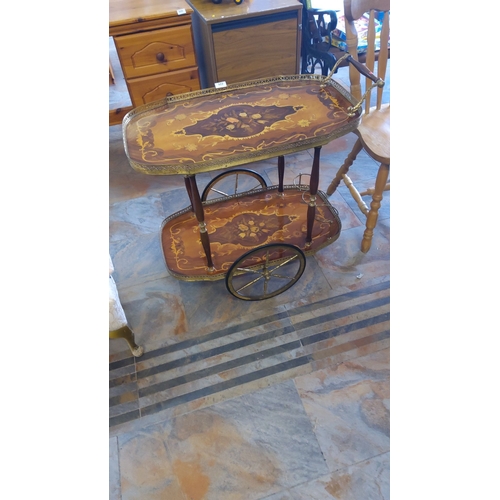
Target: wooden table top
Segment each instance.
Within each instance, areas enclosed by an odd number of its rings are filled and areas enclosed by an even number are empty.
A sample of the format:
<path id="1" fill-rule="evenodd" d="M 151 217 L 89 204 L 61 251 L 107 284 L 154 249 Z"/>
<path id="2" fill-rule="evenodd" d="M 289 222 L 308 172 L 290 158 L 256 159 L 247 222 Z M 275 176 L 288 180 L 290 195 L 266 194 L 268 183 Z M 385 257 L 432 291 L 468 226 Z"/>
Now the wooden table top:
<path id="1" fill-rule="evenodd" d="M 324 145 L 334 139 L 353 131 L 359 123 L 360 111 L 351 117 L 346 110 L 356 102 L 343 86 L 333 79 L 323 84 L 321 75 L 292 75 L 264 79 L 230 85 L 222 89 L 211 88 L 170 97 L 138 107 L 127 114 L 123 121 L 123 133 L 125 150 L 130 163 L 135 170 L 152 175 L 188 175 L 233 167 Z"/>
<path id="2" fill-rule="evenodd" d="M 253 17 L 258 16 L 295 9 L 301 9 L 303 4 L 298 0 L 243 0 L 241 4 L 237 5 L 233 0 L 224 0 L 219 4 L 215 4 L 210 0 L 187 0 L 189 4 L 194 8 L 207 24 L 231 21 L 246 17 Z"/>
<path id="3" fill-rule="evenodd" d="M 190 16 L 193 10 L 189 4 L 184 0 L 109 0 L 109 18 L 110 34 L 113 34 L 113 30 L 130 25 L 142 25 L 146 27 L 149 23 L 156 23 L 179 16 L 179 11 L 185 10 L 186 14 Z"/>

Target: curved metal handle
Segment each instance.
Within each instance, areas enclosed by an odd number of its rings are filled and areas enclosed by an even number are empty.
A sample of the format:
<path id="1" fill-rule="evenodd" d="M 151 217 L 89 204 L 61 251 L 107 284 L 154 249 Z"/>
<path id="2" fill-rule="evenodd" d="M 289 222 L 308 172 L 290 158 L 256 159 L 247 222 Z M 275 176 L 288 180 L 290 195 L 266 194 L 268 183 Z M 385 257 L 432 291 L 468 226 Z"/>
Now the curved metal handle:
<path id="1" fill-rule="evenodd" d="M 383 87 L 385 83 L 382 79 L 373 74 L 366 66 L 353 58 L 349 55 L 347 58 L 348 62 L 352 64 L 358 71 L 366 77 L 370 79 L 374 82 L 377 87 Z"/>
<path id="2" fill-rule="evenodd" d="M 367 88 L 360 101 L 354 106 L 348 107 L 347 112 L 348 116 L 354 116 L 361 107 L 366 97 L 374 87 L 383 87 L 385 84 L 384 80 L 375 75 L 364 65 L 355 60 L 349 53 L 345 53 L 341 58 L 339 58 L 330 72 L 322 81 L 321 86 L 324 87 L 327 81 L 331 79 L 337 68 L 343 60 L 347 60 L 350 63 L 362 74 L 373 81 L 375 83 L 368 88 Z"/>

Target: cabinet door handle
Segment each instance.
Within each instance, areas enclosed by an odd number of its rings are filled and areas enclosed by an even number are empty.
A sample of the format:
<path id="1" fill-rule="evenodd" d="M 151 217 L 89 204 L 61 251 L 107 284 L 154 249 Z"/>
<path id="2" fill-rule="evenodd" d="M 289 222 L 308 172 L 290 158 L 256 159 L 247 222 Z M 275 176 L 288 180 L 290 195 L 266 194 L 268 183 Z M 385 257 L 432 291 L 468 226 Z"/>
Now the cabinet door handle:
<path id="1" fill-rule="evenodd" d="M 158 62 L 163 62 L 165 61 L 165 57 L 163 53 L 161 52 L 160 52 L 156 54 L 156 58 Z"/>

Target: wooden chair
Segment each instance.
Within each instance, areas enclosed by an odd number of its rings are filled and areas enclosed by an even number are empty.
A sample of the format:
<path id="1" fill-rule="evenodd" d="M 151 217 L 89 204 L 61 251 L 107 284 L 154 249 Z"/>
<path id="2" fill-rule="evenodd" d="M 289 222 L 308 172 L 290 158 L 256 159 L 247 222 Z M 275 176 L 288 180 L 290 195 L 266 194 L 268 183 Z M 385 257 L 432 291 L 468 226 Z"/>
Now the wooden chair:
<path id="1" fill-rule="evenodd" d="M 376 104 L 371 107 L 371 81 L 367 77 L 365 88 L 369 90 L 362 96 L 362 87 L 360 83 L 360 73 L 353 65 L 349 65 L 350 92 L 358 100 L 363 100 L 364 109 L 360 125 L 354 132 L 358 137 L 356 143 L 327 189 L 327 194 L 331 195 L 337 188 L 342 179 L 366 218 L 366 226 L 361 245 L 361 250 L 364 254 L 369 251 L 383 196 L 383 192 L 390 189 L 389 177 L 390 161 L 390 104 L 382 104 L 382 96 L 383 88 L 377 86 Z M 369 13 L 368 31 L 367 36 L 368 46 L 365 65 L 370 71 L 374 71 L 375 60 L 378 59 L 377 76 L 385 81 L 389 51 L 388 47 L 389 39 L 389 20 L 390 0 L 344 0 L 345 27 L 347 42 L 347 48 L 353 59 L 357 60 L 358 35 L 354 25 L 354 21 L 360 19 L 365 13 Z M 381 163 L 373 187 L 360 193 L 347 174 L 349 169 L 363 148 L 370 157 Z M 380 35 L 380 51 L 376 50 L 375 46 L 376 38 L 375 28 L 376 20 L 380 22 L 380 13 L 383 13 Z M 369 209 L 362 197 L 371 194 L 372 200 Z"/>

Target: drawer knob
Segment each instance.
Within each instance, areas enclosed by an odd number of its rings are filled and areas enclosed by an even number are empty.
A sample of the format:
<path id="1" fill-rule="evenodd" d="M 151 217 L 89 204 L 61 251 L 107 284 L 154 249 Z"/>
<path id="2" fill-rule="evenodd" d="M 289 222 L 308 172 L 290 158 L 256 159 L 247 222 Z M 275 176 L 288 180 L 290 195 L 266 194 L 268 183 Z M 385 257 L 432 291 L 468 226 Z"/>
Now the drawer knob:
<path id="1" fill-rule="evenodd" d="M 160 52 L 156 54 L 156 58 L 159 62 L 163 62 L 165 61 L 165 57 L 163 53 L 161 52 Z"/>

